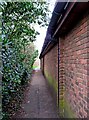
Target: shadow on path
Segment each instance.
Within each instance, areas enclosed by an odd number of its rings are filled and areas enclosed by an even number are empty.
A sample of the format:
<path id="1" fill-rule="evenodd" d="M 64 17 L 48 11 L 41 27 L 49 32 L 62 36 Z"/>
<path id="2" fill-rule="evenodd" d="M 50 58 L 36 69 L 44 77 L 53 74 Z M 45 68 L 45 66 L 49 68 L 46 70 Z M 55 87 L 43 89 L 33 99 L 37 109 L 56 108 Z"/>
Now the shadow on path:
<path id="1" fill-rule="evenodd" d="M 58 118 L 57 109 L 55 105 L 48 89 L 46 83 L 45 79 L 42 74 L 40 70 L 35 70 L 34 74 L 32 76 L 31 84 L 30 82 L 29 85 L 26 91 L 25 97 L 21 106 L 22 107 L 22 111 L 24 112 L 22 112 L 16 117 L 23 118 Z"/>

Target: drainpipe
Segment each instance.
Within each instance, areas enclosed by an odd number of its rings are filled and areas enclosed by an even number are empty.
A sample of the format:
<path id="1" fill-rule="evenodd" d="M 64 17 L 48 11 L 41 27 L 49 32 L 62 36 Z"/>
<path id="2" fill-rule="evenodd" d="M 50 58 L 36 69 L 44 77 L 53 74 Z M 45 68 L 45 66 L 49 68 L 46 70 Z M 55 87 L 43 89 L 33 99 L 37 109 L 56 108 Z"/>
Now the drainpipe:
<path id="1" fill-rule="evenodd" d="M 60 56 L 59 45 L 59 41 L 58 39 L 58 110 L 59 108 L 59 65 L 60 61 L 59 60 L 60 60 Z"/>

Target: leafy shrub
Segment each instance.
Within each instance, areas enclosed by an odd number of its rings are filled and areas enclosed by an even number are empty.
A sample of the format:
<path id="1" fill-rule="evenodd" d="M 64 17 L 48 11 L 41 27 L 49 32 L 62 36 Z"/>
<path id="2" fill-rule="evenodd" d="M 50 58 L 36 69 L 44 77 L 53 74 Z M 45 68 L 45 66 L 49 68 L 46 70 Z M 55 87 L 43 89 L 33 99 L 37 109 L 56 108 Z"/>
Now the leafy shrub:
<path id="1" fill-rule="evenodd" d="M 11 106 L 11 101 L 14 101 L 15 98 L 12 96 L 18 96 L 19 100 L 21 99 L 21 95 L 19 93 L 19 88 L 27 82 L 26 78 L 29 72 L 30 74 L 32 70 L 32 67 L 37 56 L 38 56 L 38 52 L 39 51 L 35 50 L 33 42 L 34 41 L 36 40 L 36 35 L 38 35 L 38 32 L 34 29 L 33 25 L 36 23 L 43 25 L 43 23 L 46 24 L 46 20 L 47 4 L 46 6 L 45 2 L 40 2 L 36 1 L 38 2 L 7 2 L 0 3 L 0 7 L 2 8 L 2 59 L 3 67 L 2 88 L 2 92 L 3 100 L 2 98 L 3 110 L 3 114 L 5 115 L 4 117 L 8 116 L 8 109 L 10 104 Z M 15 105 L 15 107 L 14 110 L 16 107 Z"/>

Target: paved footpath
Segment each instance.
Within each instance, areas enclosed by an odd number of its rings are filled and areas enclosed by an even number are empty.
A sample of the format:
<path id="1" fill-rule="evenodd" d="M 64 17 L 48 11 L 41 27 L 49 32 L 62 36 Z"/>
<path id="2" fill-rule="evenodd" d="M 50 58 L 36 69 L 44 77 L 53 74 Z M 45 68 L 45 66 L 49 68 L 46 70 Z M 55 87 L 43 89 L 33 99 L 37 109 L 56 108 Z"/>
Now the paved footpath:
<path id="1" fill-rule="evenodd" d="M 29 82 L 29 85 L 26 91 L 25 98 L 23 101 L 22 106 L 22 111 L 24 112 L 22 112 L 18 115 L 17 116 L 17 117 L 22 118 L 58 118 L 57 110 L 52 98 L 46 84 L 45 79 L 42 74 L 40 70 L 36 70 L 32 76 L 32 80 L 30 84 Z"/>

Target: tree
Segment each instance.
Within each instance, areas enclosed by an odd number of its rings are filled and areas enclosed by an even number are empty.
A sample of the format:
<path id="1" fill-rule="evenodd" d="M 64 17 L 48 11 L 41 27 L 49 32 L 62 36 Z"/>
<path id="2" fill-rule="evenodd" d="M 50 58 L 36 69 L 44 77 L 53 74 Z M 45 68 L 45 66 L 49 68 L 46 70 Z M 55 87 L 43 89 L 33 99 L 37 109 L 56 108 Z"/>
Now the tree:
<path id="1" fill-rule="evenodd" d="M 3 71 L 2 89 L 3 101 L 3 109 L 6 115 L 7 111 L 7 106 L 10 102 L 12 98 L 12 94 L 17 93 L 18 93 L 19 87 L 25 83 L 26 81 L 27 80 L 22 78 L 26 77 L 28 72 L 31 71 L 32 67 L 33 64 L 38 54 L 38 51 L 35 50 L 33 46 L 33 41 L 37 40 L 36 39 L 36 35 L 40 34 L 35 30 L 33 26 L 35 24 L 44 25 L 48 24 L 46 23 L 47 9 L 47 4 L 44 2 L 37 2 L 39 1 L 34 2 L 30 1 L 31 2 L 4 2 L 0 4 L 0 6 L 2 9 L 2 53 Z"/>

